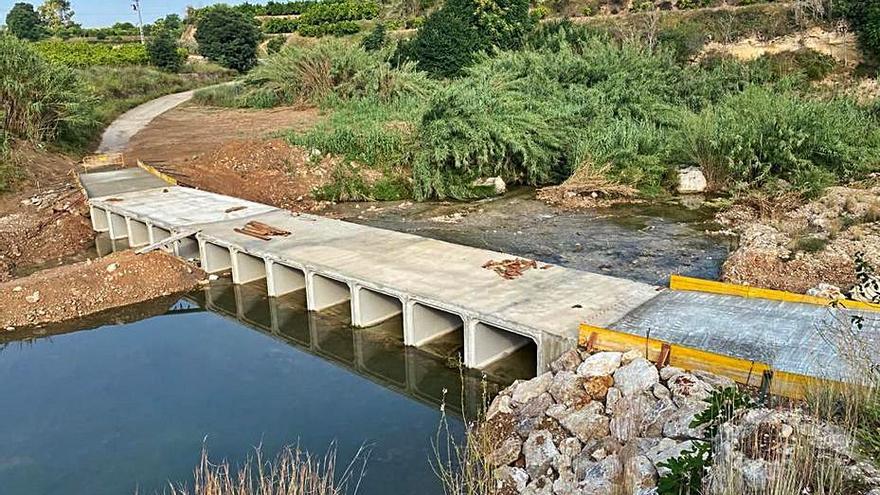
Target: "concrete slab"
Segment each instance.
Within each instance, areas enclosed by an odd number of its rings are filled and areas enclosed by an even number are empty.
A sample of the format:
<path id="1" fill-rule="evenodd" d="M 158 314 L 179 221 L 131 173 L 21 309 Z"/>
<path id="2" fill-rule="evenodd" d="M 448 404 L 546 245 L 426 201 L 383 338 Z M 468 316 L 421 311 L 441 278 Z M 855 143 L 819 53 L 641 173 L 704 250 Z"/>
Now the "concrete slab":
<path id="1" fill-rule="evenodd" d="M 169 183 L 139 167 L 101 172 L 79 174 L 79 180 L 88 198 L 109 197 L 119 194 L 157 188 L 168 187 Z"/>
<path id="2" fill-rule="evenodd" d="M 614 324 L 609 328 L 665 341 L 768 364 L 779 370 L 807 375 L 834 378 L 846 375 L 841 360 L 830 343 L 835 337 L 835 325 L 839 323 L 842 314 L 824 306 L 694 292 L 666 290 Z M 880 341 L 880 313 L 848 311 L 848 315 L 861 315 L 864 319 L 863 333 L 868 341 Z"/>

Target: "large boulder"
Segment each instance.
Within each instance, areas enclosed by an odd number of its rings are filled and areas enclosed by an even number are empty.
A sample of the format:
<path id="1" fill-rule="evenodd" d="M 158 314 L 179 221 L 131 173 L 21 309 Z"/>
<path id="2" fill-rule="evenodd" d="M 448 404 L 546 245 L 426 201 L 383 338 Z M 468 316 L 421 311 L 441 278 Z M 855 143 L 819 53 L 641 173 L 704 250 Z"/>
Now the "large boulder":
<path id="1" fill-rule="evenodd" d="M 702 172 L 699 167 L 688 167 L 683 169 L 679 170 L 677 192 L 681 194 L 693 194 L 705 192 L 708 186 L 708 182 L 705 176 Z"/>
<path id="2" fill-rule="evenodd" d="M 561 371 L 555 375 L 549 390 L 550 393 L 557 403 L 578 408 L 590 402 L 592 398 L 585 389 L 584 378 L 571 371 Z"/>
<path id="3" fill-rule="evenodd" d="M 525 460 L 525 468 L 532 480 L 537 480 L 541 477 L 547 475 L 554 459 L 560 453 L 553 441 L 551 432 L 544 430 L 538 430 L 532 432 L 524 443 L 522 449 Z"/>
<path id="4" fill-rule="evenodd" d="M 611 375 L 619 368 L 621 363 L 622 353 L 618 352 L 599 352 L 588 357 L 577 367 L 577 374 L 586 378 L 593 377 Z"/>
<path id="5" fill-rule="evenodd" d="M 518 381 L 514 384 L 514 388 L 511 397 L 513 401 L 520 404 L 524 404 L 530 400 L 548 391 L 553 379 L 553 372 L 547 372 L 533 379 L 525 381 Z"/>
<path id="6" fill-rule="evenodd" d="M 609 419 L 604 413 L 604 406 L 599 402 L 592 402 L 579 409 L 567 409 L 548 411 L 548 415 L 556 419 L 563 428 L 569 433 L 574 436 L 580 441 L 585 443 L 591 440 L 605 437 L 609 435 Z"/>
<path id="7" fill-rule="evenodd" d="M 519 458 L 522 448 L 522 440 L 516 435 L 511 435 L 503 441 L 501 443 L 494 451 L 489 454 L 487 460 L 493 467 L 501 466 L 513 463 Z"/>

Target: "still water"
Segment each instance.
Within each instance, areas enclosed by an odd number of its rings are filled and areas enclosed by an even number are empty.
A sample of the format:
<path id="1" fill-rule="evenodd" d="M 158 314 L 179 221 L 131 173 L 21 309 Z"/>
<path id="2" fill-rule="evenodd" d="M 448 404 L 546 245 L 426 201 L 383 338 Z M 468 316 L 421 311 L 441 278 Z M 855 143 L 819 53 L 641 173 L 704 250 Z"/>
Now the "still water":
<path id="1" fill-rule="evenodd" d="M 336 441 L 341 465 L 346 463 L 363 444 L 372 450 L 359 494 L 442 494 L 429 463 L 443 403 L 454 429 L 461 429 L 462 397 L 470 409 L 517 377 L 534 375 L 534 355 L 517 354 L 482 375 L 457 369 L 455 341 L 437 343 L 426 351 L 403 347 L 399 319 L 368 329 L 350 329 L 347 304 L 319 314 L 305 312 L 302 292 L 271 300 L 260 285 L 236 286 L 220 282 L 177 301 L 153 303 L 114 312 L 89 328 L 65 327 L 10 333 L 0 337 L 0 424 L 0 494 L 149 494 L 163 491 L 170 482 L 190 481 L 204 441 L 213 460 L 241 461 L 256 444 L 270 457 L 284 444 L 295 444 L 321 455 Z M 118 322 L 138 314 L 136 321 Z"/>

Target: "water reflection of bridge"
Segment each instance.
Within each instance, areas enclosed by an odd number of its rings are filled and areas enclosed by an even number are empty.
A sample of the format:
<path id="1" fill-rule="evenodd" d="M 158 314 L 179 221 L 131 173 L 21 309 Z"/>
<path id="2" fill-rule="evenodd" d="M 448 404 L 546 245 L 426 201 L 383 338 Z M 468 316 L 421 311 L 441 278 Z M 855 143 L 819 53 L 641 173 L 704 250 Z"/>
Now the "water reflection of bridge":
<path id="1" fill-rule="evenodd" d="M 402 323 L 398 317 L 371 328 L 351 329 L 348 318 L 349 311 L 346 305 L 319 313 L 307 311 L 304 292 L 300 291 L 281 297 L 268 297 L 264 286 L 252 285 L 213 284 L 202 291 L 191 294 L 186 299 L 200 307 L 234 320 L 285 343 L 320 357 L 392 390 L 438 408 L 444 402 L 447 411 L 461 417 L 463 400 L 470 416 L 486 394 L 494 395 L 503 385 L 500 379 L 490 377 L 484 381 L 479 373 L 472 370 L 461 370 L 453 364 L 454 360 L 431 354 L 423 350 L 403 346 Z M 188 311 L 183 307 L 177 307 L 171 312 Z"/>

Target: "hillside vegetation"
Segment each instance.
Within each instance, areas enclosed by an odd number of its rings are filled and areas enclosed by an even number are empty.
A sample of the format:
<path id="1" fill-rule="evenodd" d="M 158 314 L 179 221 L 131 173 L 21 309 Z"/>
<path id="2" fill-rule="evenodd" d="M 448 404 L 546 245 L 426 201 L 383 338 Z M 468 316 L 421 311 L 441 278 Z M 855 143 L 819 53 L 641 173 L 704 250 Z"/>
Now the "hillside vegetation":
<path id="1" fill-rule="evenodd" d="M 499 176 L 510 182 L 540 186 L 562 183 L 578 170 L 608 183 L 636 187 L 645 196 L 664 194 L 675 187 L 679 168 L 699 166 L 715 191 L 774 190 L 814 195 L 829 185 L 857 179 L 880 169 L 880 114 L 875 103 L 859 102 L 815 82 L 840 69 L 833 58 L 809 50 L 769 55 L 747 62 L 720 55 L 704 55 L 694 62 L 703 45 L 722 29 L 721 14 L 714 10 L 695 11 L 687 15 L 641 14 L 615 22 L 603 17 L 577 24 L 567 21 L 534 22 L 520 16 L 488 16 L 468 11 L 475 4 L 454 0 L 432 14 L 410 43 L 383 39 L 372 51 L 343 41 L 327 40 L 304 46 L 289 46 L 270 56 L 239 84 L 198 93 L 197 100 L 206 104 L 262 108 L 293 103 L 317 105 L 330 112 L 330 118 L 308 133 L 291 133 L 289 141 L 382 171 L 387 181 L 378 192 L 361 183 L 354 166 L 341 165 L 336 191 L 347 197 L 471 198 L 484 192 L 473 185 L 476 179 Z M 756 6 L 722 13 L 732 19 L 726 26 L 728 39 L 786 34 L 799 24 L 789 7 Z M 483 33 L 469 38 L 459 33 Z"/>

